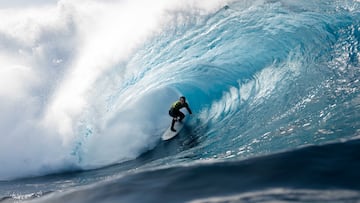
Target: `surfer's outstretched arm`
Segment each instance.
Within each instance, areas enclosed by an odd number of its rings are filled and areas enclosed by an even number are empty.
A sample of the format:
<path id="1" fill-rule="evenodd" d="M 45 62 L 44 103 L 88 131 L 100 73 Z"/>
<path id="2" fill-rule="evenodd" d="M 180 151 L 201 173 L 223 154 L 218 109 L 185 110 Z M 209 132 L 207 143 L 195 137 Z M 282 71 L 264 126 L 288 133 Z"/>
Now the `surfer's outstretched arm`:
<path id="1" fill-rule="evenodd" d="M 192 115 L 192 112 L 190 108 L 188 107 L 186 108 L 190 115 L 191 113 Z"/>

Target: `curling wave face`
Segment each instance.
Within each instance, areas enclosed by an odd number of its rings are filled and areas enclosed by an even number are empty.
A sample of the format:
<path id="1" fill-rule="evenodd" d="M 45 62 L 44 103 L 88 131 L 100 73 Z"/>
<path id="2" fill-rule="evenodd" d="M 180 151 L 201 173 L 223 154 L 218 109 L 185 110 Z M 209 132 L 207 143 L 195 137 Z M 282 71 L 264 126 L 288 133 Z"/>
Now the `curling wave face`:
<path id="1" fill-rule="evenodd" d="M 182 94 L 186 96 L 195 114 L 188 122 L 189 127 L 183 135 L 194 138 L 197 144 L 165 159 L 167 164 L 203 159 L 240 159 L 287 150 L 311 144 L 319 144 L 350 139 L 359 135 L 359 77 L 360 3 L 356 1 L 307 1 L 245 1 L 212 1 L 201 4 L 192 0 L 180 5 L 174 2 L 162 3 L 135 1 L 131 3 L 102 3 L 98 1 L 90 1 L 85 4 L 74 1 L 59 1 L 56 6 L 24 10 L 6 9 L 0 13 L 1 18 L 12 16 L 10 20 L 0 23 L 1 61 L 0 111 L 0 128 L 3 136 L 0 145 L 0 179 L 44 174 L 68 170 L 96 168 L 133 159 L 157 145 L 161 134 L 170 122 L 167 113 L 169 105 Z M 153 164 L 163 164 L 165 160 Z"/>

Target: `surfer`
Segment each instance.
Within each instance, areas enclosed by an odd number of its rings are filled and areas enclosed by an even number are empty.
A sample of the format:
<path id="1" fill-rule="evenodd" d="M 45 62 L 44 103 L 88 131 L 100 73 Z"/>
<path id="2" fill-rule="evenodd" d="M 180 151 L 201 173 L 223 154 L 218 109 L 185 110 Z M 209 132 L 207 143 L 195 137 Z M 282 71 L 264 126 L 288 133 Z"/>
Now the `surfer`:
<path id="1" fill-rule="evenodd" d="M 175 128 L 174 130 L 174 125 L 176 121 L 182 122 L 185 116 L 180 110 L 181 108 L 185 107 L 189 113 L 190 114 L 192 114 L 192 112 L 190 108 L 189 107 L 188 103 L 186 102 L 186 98 L 183 96 L 181 96 L 178 101 L 174 102 L 171 106 L 170 111 L 169 109 L 169 114 L 172 118 L 173 116 L 171 127 L 171 131 L 176 132 Z"/>

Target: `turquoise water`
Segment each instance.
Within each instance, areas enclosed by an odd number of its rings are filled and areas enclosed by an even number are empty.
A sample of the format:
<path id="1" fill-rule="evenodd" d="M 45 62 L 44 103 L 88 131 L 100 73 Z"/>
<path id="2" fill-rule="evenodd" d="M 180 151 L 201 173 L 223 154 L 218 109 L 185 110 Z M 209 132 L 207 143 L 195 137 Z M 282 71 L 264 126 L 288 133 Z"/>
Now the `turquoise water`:
<path id="1" fill-rule="evenodd" d="M 173 2 L 104 2 L 90 1 L 86 3 L 59 1 L 56 6 L 30 9 L 21 14 L 3 9 L 0 15 L 13 17 L 0 25 L 0 42 L 4 84 L 0 91 L 1 116 L 0 121 L 3 141 L 0 145 L 0 201 L 29 200 L 36 202 L 176 202 L 257 202 L 262 201 L 307 202 L 359 202 L 359 184 L 353 181 L 359 179 L 359 115 L 360 1 L 343 1 L 211 1 L 203 3 L 187 1 L 180 5 Z M 169 106 L 181 95 L 185 95 L 194 113 L 187 119 L 185 127 L 175 139 L 166 142 L 159 138 L 172 121 L 167 114 Z"/>

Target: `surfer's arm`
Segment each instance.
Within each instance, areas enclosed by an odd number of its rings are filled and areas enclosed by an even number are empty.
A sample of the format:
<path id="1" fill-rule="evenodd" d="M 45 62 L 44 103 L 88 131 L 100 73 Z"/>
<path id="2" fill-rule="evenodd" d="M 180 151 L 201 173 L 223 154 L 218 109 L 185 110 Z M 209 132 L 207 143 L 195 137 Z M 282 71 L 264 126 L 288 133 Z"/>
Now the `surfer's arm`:
<path id="1" fill-rule="evenodd" d="M 187 110 L 189 113 L 189 114 L 193 114 L 192 113 L 191 109 L 190 109 L 188 104 L 185 105 L 187 106 L 185 106 Z"/>

